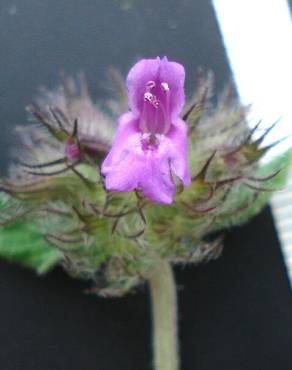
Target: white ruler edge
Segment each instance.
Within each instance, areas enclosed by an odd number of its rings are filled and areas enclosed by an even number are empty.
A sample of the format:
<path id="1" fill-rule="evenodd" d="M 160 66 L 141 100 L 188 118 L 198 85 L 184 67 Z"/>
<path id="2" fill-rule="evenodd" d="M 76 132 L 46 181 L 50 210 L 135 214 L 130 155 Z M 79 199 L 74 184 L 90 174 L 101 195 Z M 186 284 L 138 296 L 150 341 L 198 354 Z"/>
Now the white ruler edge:
<path id="1" fill-rule="evenodd" d="M 228 57 L 240 98 L 243 104 L 252 104 L 252 111 L 248 118 L 249 124 L 253 126 L 262 119 L 261 128 L 268 127 L 280 118 L 280 122 L 269 134 L 264 144 L 270 144 L 284 137 L 292 134 L 292 29 L 291 18 L 287 0 L 212 0 Z M 284 257 L 292 286 L 292 170 L 287 188 L 273 196 L 271 203 L 276 226 L 278 230 Z M 292 136 L 275 147 L 265 159 L 268 159 L 292 147 Z"/>

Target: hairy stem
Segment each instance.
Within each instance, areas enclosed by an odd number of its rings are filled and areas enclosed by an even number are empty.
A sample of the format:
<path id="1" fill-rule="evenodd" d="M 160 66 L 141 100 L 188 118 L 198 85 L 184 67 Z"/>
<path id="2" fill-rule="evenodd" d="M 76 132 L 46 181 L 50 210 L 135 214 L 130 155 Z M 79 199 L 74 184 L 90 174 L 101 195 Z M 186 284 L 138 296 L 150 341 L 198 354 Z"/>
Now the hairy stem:
<path id="1" fill-rule="evenodd" d="M 149 282 L 152 302 L 153 338 L 154 366 L 155 370 L 179 370 L 178 342 L 177 335 L 177 312 L 176 289 L 175 282 L 171 266 L 167 261 L 161 262 L 156 271 L 150 279 Z"/>

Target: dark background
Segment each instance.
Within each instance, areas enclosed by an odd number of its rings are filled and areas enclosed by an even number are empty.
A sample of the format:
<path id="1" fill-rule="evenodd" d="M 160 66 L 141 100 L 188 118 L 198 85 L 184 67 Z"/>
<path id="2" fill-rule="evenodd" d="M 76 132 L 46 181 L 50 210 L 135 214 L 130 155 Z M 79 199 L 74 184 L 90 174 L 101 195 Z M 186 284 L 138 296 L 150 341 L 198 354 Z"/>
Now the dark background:
<path id="1" fill-rule="evenodd" d="M 91 90 L 96 97 L 103 99 L 108 96 L 105 79 L 108 66 L 116 66 L 124 75 L 138 57 L 167 56 L 184 64 L 187 71 L 187 93 L 191 93 L 197 67 L 202 66 L 215 71 L 217 92 L 221 90 L 229 76 L 229 69 L 211 4 L 205 0 L 163 1 L 119 0 L 78 1 L 0 0 L 0 92 L 1 148 L 0 166 L 4 173 L 9 157 L 9 147 L 13 145 L 13 126 L 27 122 L 24 108 L 34 97 L 40 84 L 52 87 L 58 82 L 59 71 L 64 70 L 69 74 L 75 74 L 82 70 L 86 73 Z M 291 370 L 292 316 L 292 299 L 282 256 L 270 213 L 268 208 L 248 224 L 227 232 L 224 253 L 217 261 L 197 267 L 175 268 L 179 289 L 182 370 Z M 29 271 L 0 260 L 0 370 L 145 370 L 151 369 L 151 328 L 148 292 L 146 286 L 121 299 L 102 299 L 83 294 L 84 283 L 72 280 L 58 268 L 45 277 L 39 278 Z"/>

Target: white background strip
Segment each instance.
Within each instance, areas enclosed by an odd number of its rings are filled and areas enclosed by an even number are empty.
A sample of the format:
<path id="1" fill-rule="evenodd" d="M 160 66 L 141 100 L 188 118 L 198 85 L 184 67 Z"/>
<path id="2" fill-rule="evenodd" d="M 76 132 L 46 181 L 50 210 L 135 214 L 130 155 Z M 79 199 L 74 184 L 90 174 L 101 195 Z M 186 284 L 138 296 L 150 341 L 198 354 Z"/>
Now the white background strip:
<path id="1" fill-rule="evenodd" d="M 274 142 L 292 133 L 292 29 L 290 12 L 286 0 L 213 0 L 214 6 L 233 74 L 241 101 L 245 104 L 252 104 L 253 109 L 248 121 L 252 127 L 258 120 L 263 119 L 262 128 L 267 127 L 280 118 L 279 124 L 269 134 L 265 144 Z M 292 174 L 291 172 L 289 184 L 285 190 L 275 195 L 272 200 L 272 206 L 276 225 L 278 229 L 285 259 L 292 283 Z M 272 150 L 269 156 L 277 154 L 292 146 L 292 136 Z"/>

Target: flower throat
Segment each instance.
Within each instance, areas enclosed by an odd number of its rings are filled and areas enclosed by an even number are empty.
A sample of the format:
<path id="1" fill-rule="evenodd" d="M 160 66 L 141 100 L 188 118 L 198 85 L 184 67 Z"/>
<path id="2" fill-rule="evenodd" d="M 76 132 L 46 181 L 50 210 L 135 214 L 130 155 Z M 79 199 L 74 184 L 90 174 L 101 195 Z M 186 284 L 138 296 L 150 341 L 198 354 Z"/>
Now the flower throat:
<path id="1" fill-rule="evenodd" d="M 149 133 L 153 135 L 160 134 L 166 134 L 169 130 L 171 125 L 170 108 L 170 90 L 169 86 L 167 82 L 155 83 L 157 82 L 149 80 L 145 85 L 145 91 L 143 96 L 143 100 L 142 113 L 140 119 L 139 126 L 140 130 L 144 133 Z"/>

